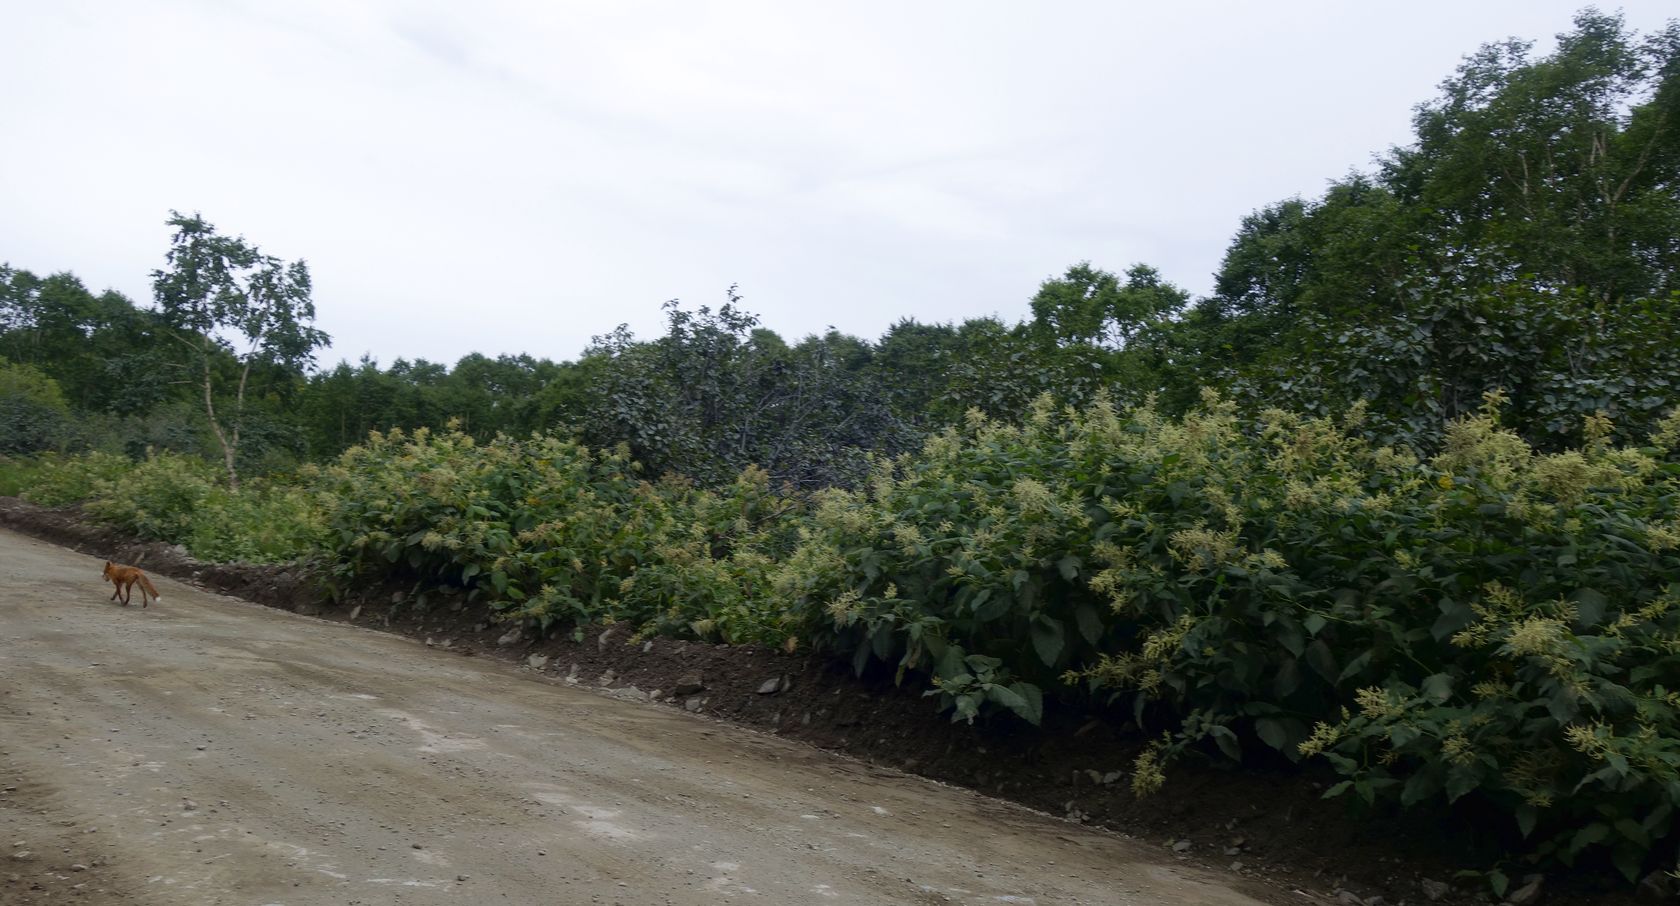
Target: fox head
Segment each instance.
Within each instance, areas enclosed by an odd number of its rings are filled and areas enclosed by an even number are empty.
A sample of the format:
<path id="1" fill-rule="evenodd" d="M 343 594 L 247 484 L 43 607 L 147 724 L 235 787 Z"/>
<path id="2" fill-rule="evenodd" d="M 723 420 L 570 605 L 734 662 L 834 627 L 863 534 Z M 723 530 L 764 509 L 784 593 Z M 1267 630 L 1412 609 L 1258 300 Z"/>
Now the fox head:
<path id="1" fill-rule="evenodd" d="M 102 576 L 108 579 L 115 565 L 110 561 L 106 561 L 102 572 Z"/>

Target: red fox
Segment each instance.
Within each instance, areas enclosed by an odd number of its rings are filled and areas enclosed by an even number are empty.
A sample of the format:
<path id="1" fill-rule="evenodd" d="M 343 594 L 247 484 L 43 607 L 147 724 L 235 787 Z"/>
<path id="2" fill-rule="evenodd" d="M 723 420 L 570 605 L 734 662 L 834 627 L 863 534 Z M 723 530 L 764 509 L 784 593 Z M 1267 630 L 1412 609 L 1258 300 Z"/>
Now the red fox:
<path id="1" fill-rule="evenodd" d="M 129 605 L 133 587 L 138 584 L 142 591 L 142 608 L 148 607 L 148 592 L 151 600 L 161 600 L 161 596 L 143 571 L 136 567 L 119 565 L 107 560 L 103 572 L 104 578 L 113 582 L 115 588 L 111 600 L 118 600 L 120 594 L 124 607 Z"/>

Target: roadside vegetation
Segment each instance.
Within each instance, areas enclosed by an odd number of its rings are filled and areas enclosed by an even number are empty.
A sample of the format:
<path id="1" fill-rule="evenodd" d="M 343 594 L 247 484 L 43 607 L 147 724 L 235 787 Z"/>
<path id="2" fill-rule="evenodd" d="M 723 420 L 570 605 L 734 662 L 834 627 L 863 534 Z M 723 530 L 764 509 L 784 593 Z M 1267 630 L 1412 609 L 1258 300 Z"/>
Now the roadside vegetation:
<path id="1" fill-rule="evenodd" d="M 448 587 L 551 634 L 612 622 L 649 634 L 816 650 L 920 684 L 951 719 L 1040 719 L 1055 707 L 1114 708 L 1153 740 L 1130 773 L 1140 795 L 1167 786 L 1176 759 L 1325 763 L 1344 778 L 1327 793 L 1376 806 L 1495 814 L 1513 859 L 1486 875 L 1499 894 L 1523 862 L 1608 863 L 1632 879 L 1671 869 L 1680 775 L 1680 186 L 1680 24 L 1644 37 L 1589 11 L 1547 56 L 1518 41 L 1482 48 L 1416 114 L 1416 140 L 1314 199 L 1288 199 L 1244 218 L 1209 297 L 1194 299 L 1145 264 L 1114 274 L 1081 262 L 1042 285 L 1022 323 L 897 324 L 876 342 L 833 333 L 790 343 L 760 325 L 733 289 L 719 309 L 667 306 L 667 334 L 641 342 L 620 328 L 572 362 L 471 355 L 455 365 L 363 362 L 314 371 L 308 274 L 184 216 L 152 309 L 86 290 L 74 277 L 0 268 L 0 489 L 217 560 L 319 562 L 337 585 L 402 582 L 414 607 Z M 215 251 L 246 281 L 200 286 L 181 263 Z M 179 354 L 179 381 L 130 358 Z"/>

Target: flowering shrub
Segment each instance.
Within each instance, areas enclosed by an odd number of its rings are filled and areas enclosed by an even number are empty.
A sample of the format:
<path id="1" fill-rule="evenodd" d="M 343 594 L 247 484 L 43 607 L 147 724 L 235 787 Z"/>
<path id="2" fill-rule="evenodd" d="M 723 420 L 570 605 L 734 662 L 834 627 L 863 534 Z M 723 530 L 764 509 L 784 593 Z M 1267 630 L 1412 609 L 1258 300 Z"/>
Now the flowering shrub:
<path id="1" fill-rule="evenodd" d="M 145 539 L 183 543 L 194 531 L 194 523 L 218 489 L 215 469 L 203 458 L 166 452 L 156 454 L 115 474 L 94 487 L 84 507 L 91 516 Z"/>
<path id="2" fill-rule="evenodd" d="M 1467 799 L 1509 815 L 1508 838 L 1534 859 L 1608 858 L 1631 877 L 1649 868 L 1680 804 L 1680 413 L 1660 421 L 1644 447 L 1615 446 L 1607 419 L 1588 418 L 1582 447 L 1543 455 L 1498 422 L 1503 401 L 1495 393 L 1478 413 L 1451 425 L 1440 453 L 1427 459 L 1362 440 L 1360 406 L 1334 421 L 1271 410 L 1249 418 L 1213 394 L 1184 419 L 1165 419 L 1149 405 L 1123 411 L 1103 397 L 1077 411 L 1041 401 L 1019 427 L 978 416 L 930 439 L 921 453 L 879 460 L 862 488 L 788 497 L 756 468 L 711 491 L 676 478 L 647 481 L 627 456 L 545 436 L 478 443 L 458 431 L 377 434 L 295 487 L 257 485 L 233 496 L 216 485 L 212 467 L 187 458 L 45 460 L 30 472 L 38 500 L 88 499 L 88 511 L 131 530 L 228 556 L 271 557 L 319 549 L 345 581 L 391 578 L 462 588 L 505 616 L 553 630 L 591 622 L 740 643 L 812 646 L 926 678 L 956 720 L 1000 708 L 1037 723 L 1048 700 L 1088 696 L 1125 710 L 1154 738 L 1131 772 L 1139 794 L 1161 787 L 1172 760 L 1193 749 L 1230 758 L 1322 759 L 1346 778 L 1329 793 L 1406 807 L 1446 808 Z"/>
<path id="3" fill-rule="evenodd" d="M 1348 778 L 1331 792 L 1410 805 L 1450 803 L 1472 794 L 1507 811 L 1536 852 L 1565 859 L 1602 846 L 1630 876 L 1643 866 L 1652 842 L 1668 836 L 1680 791 L 1680 519 L 1680 417 L 1669 416 L 1645 449 L 1611 447 L 1603 419 L 1590 420 L 1584 448 L 1544 456 L 1498 425 L 1498 396 L 1480 413 L 1451 427 L 1443 452 L 1428 461 L 1358 439 L 1359 407 L 1338 423 L 1271 411 L 1250 422 L 1214 396 L 1181 421 L 1164 420 L 1147 407 L 1122 413 L 1103 400 L 1080 412 L 1040 405 L 1021 428 L 973 418 L 967 429 L 933 438 L 923 455 L 882 464 L 869 488 L 823 496 L 803 541 L 777 576 L 777 587 L 823 642 L 853 656 L 931 672 L 936 692 L 963 719 L 990 702 L 1036 720 L 1045 690 L 1070 683 L 1128 708 L 1142 726 L 1170 731 L 1138 761 L 1132 783 L 1141 794 L 1163 783 L 1163 765 L 1192 746 L 1216 748 L 1235 761 L 1258 747 L 1291 759 L 1324 757 Z"/>
<path id="4" fill-rule="evenodd" d="M 43 456 L 22 476 L 27 480 L 26 499 L 49 507 L 81 503 L 88 516 L 141 538 L 182 544 L 196 557 L 212 561 L 279 562 L 305 557 L 320 549 L 324 531 L 321 507 L 314 494 L 303 487 L 260 480 L 250 481 L 237 493 L 221 486 L 216 468 L 198 457 L 172 453 L 156 453 L 137 463 L 119 455 L 93 452 L 71 457 Z"/>
<path id="5" fill-rule="evenodd" d="M 718 492 L 702 491 L 679 479 L 646 482 L 624 452 L 599 452 L 558 437 L 500 438 L 484 445 L 455 430 L 436 433 L 421 429 L 410 436 L 396 430 L 350 450 L 325 471 L 330 549 L 344 578 L 411 576 L 422 582 L 468 588 L 471 596 L 485 595 L 508 619 L 533 619 L 542 629 L 588 622 L 628 622 L 645 632 L 666 631 L 734 641 L 786 643 L 793 636 L 784 615 L 764 593 L 778 538 L 788 531 L 774 520 L 791 504 L 771 492 L 766 474 L 752 469 Z"/>
<path id="6" fill-rule="evenodd" d="M 74 456 L 47 454 L 40 455 L 25 469 L 20 477 L 25 484 L 21 495 L 27 500 L 44 506 L 59 507 L 81 502 L 92 497 L 101 485 L 125 474 L 134 467 L 132 461 L 124 457 L 98 451 Z"/>
<path id="7" fill-rule="evenodd" d="M 194 513 L 187 535 L 180 541 L 195 556 L 204 560 L 258 563 L 282 562 L 314 556 L 321 551 L 326 535 L 324 508 L 318 494 L 309 489 L 262 479 L 245 480 L 237 493 L 217 485 Z"/>
<path id="8" fill-rule="evenodd" d="M 1418 528 L 1411 546 L 1386 545 L 1411 590 L 1412 610 L 1397 610 L 1415 633 L 1432 616 L 1427 635 L 1394 647 L 1409 656 L 1382 675 L 1358 682 L 1349 706 L 1319 725 L 1300 751 L 1324 756 L 1349 778 L 1331 792 L 1352 791 L 1369 801 L 1381 795 L 1407 806 L 1477 794 L 1507 811 L 1538 854 L 1571 862 L 1585 850 L 1605 850 L 1630 880 L 1643 871 L 1654 843 L 1673 834 L 1673 809 L 1680 804 L 1680 456 L 1680 417 L 1669 415 L 1644 449 L 1612 448 L 1606 441 L 1612 427 L 1601 418 L 1588 419 L 1584 449 L 1536 456 L 1486 412 L 1450 428 L 1446 451 L 1433 462 L 1437 485 L 1416 510 Z"/>

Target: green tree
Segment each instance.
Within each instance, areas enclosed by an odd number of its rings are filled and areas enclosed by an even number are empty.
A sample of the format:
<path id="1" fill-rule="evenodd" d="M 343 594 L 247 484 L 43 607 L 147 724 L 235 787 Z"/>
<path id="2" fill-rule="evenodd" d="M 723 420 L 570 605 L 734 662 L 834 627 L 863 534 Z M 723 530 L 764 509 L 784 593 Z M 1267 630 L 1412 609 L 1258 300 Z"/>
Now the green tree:
<path id="1" fill-rule="evenodd" d="M 949 394 L 952 371 L 962 359 L 964 344 L 954 324 L 923 324 L 910 319 L 904 319 L 892 325 L 877 343 L 868 368 L 874 381 L 887 396 L 891 409 L 905 422 L 925 430 L 958 423 L 963 413 Z"/>
<path id="2" fill-rule="evenodd" d="M 1531 42 L 1513 40 L 1484 46 L 1465 60 L 1434 100 L 1418 105 L 1414 119 L 1415 143 L 1389 151 L 1373 175 L 1353 174 L 1334 183 L 1321 200 L 1288 199 L 1245 217 L 1218 273 L 1214 297 L 1229 316 L 1262 315 L 1265 331 L 1273 331 L 1308 310 L 1345 317 L 1397 311 L 1404 292 L 1522 282 L 1541 290 L 1578 289 L 1602 301 L 1663 295 L 1680 287 L 1680 195 L 1673 189 L 1680 177 L 1680 22 L 1644 38 L 1628 31 L 1620 17 L 1588 11 L 1577 16 L 1574 30 L 1560 35 L 1554 53 L 1536 59 Z"/>
<path id="3" fill-rule="evenodd" d="M 597 339 L 555 395 L 576 393 L 575 378 L 588 381 L 581 400 L 567 405 L 581 416 L 576 426 L 586 441 L 599 447 L 625 443 L 637 461 L 654 473 L 675 472 L 711 486 L 731 481 L 748 465 L 760 466 L 778 481 L 808 487 L 852 483 L 864 476 L 868 452 L 897 453 L 915 442 L 917 435 L 893 410 L 892 401 L 872 367 L 874 348 L 867 342 L 832 330 L 790 346 L 774 333 L 759 327 L 757 317 L 743 310 L 732 287 L 727 303 L 714 310 L 703 306 L 690 312 L 674 302 L 666 304 L 667 333 L 652 342 L 637 342 L 625 326 Z"/>
<path id="4" fill-rule="evenodd" d="M 498 433 L 514 435 L 526 434 L 540 427 L 537 399 L 542 388 L 557 375 L 558 367 L 548 360 L 525 355 L 502 355 L 491 358 L 475 352 L 459 359 L 442 383 L 440 403 L 447 413 L 446 418 L 459 418 L 461 430 L 487 441 Z"/>
<path id="5" fill-rule="evenodd" d="M 27 271 L 0 265 L 0 356 L 41 369 L 62 387 L 68 406 L 81 411 L 117 410 L 127 413 L 142 413 L 170 394 L 170 376 L 148 352 L 158 327 L 155 314 L 136 308 L 129 299 L 111 290 L 94 295 L 74 274 L 62 273 L 41 278 Z"/>
<path id="6" fill-rule="evenodd" d="M 1644 38 L 1629 31 L 1620 18 L 1587 10 L 1548 55 L 1536 56 L 1530 42 L 1510 41 L 1483 46 L 1441 85 L 1441 96 L 1416 108 L 1414 143 L 1388 152 L 1372 175 L 1355 174 L 1335 182 L 1320 200 L 1289 199 L 1246 217 L 1230 246 L 1196 331 L 1175 330 L 1169 340 L 1203 344 L 1200 353 L 1175 356 L 1182 362 L 1224 363 L 1212 372 L 1250 401 L 1322 413 L 1362 399 L 1370 402 L 1373 430 L 1386 439 L 1431 448 L 1449 420 L 1473 411 L 1485 391 L 1502 387 L 1513 395 L 1512 424 L 1531 441 L 1550 449 L 1577 435 L 1582 416 L 1605 410 L 1634 435 L 1676 400 L 1672 294 L 1680 285 L 1680 95 L 1680 23 Z"/>
<path id="7" fill-rule="evenodd" d="M 314 351 L 329 342 L 328 335 L 312 326 L 315 315 L 308 269 L 302 260 L 287 263 L 264 253 L 241 237 L 222 236 L 198 214 L 188 216 L 172 211 L 168 223 L 175 231 L 165 269 L 152 272 L 154 294 L 172 337 L 185 349 L 197 374 L 206 414 L 222 453 L 230 487 L 239 487 L 237 461 L 252 369 L 270 365 L 299 375 L 313 361 Z M 228 392 L 217 379 L 217 361 L 230 356 L 238 366 L 231 397 L 218 413 L 217 397 Z"/>
<path id="8" fill-rule="evenodd" d="M 1415 145 L 1394 150 L 1382 166 L 1381 180 L 1414 215 L 1411 227 L 1435 270 L 1472 282 L 1523 280 L 1544 287 L 1577 287 L 1600 301 L 1664 294 L 1680 287 L 1680 195 L 1675 189 L 1680 172 L 1680 21 L 1644 39 L 1628 30 L 1621 17 L 1588 10 L 1576 16 L 1573 30 L 1559 35 L 1555 52 L 1535 59 L 1532 42 L 1513 40 L 1484 46 L 1442 84 L 1442 96 L 1417 108 Z"/>
<path id="9" fill-rule="evenodd" d="M 1012 327 L 995 318 L 978 318 L 965 321 L 955 331 L 959 350 L 946 371 L 945 408 L 960 418 L 973 409 L 991 418 L 1008 421 L 1019 420 L 1038 398 L 1047 394 L 1061 402 L 1077 404 L 1087 401 L 1107 382 L 1113 357 L 1109 351 L 1089 343 L 1055 344 L 1031 323 L 1021 323 Z"/>
<path id="10" fill-rule="evenodd" d="M 38 369 L 30 365 L 9 363 L 0 357 L 0 455 L 31 454 L 64 447 L 72 415 L 58 383 Z"/>
<path id="11" fill-rule="evenodd" d="M 1189 294 L 1164 280 L 1156 269 L 1142 263 L 1126 270 L 1124 283 L 1112 273 L 1093 268 L 1089 262 L 1082 262 L 1069 268 L 1061 278 L 1044 281 L 1031 303 L 1035 326 L 1062 343 L 1082 343 L 1116 349 L 1124 348 L 1143 330 L 1181 310 L 1189 302 Z"/>
<path id="12" fill-rule="evenodd" d="M 1244 319 L 1248 334 L 1240 340 L 1261 340 L 1293 326 L 1293 320 L 1309 310 L 1350 315 L 1392 307 L 1396 287 L 1416 264 L 1416 250 L 1404 227 L 1408 216 L 1387 188 L 1362 175 L 1354 174 L 1332 184 L 1322 199 L 1310 202 L 1297 198 L 1287 199 L 1244 217 L 1216 275 L 1213 303 L 1223 317 Z"/>

